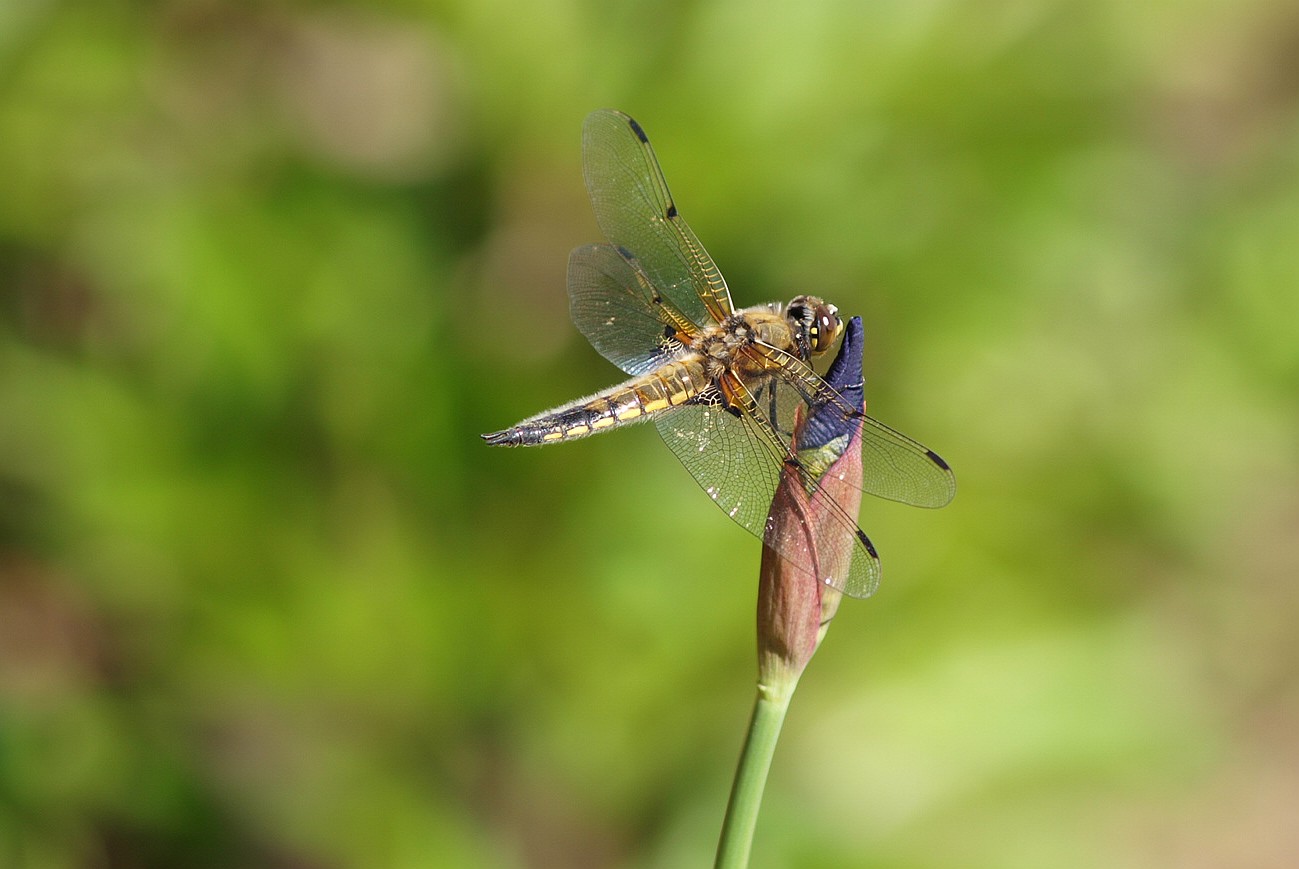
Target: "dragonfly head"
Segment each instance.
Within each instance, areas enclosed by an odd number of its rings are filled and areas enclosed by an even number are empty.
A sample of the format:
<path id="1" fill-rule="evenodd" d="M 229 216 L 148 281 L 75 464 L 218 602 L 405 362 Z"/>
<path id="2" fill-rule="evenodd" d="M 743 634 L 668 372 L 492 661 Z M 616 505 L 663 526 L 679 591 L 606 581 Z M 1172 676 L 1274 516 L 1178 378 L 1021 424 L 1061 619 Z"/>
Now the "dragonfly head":
<path id="1" fill-rule="evenodd" d="M 843 331 L 844 325 L 838 313 L 837 307 L 815 296 L 800 295 L 791 300 L 786 309 L 786 317 L 794 330 L 796 341 L 806 354 L 815 355 L 823 354 L 832 347 Z"/>

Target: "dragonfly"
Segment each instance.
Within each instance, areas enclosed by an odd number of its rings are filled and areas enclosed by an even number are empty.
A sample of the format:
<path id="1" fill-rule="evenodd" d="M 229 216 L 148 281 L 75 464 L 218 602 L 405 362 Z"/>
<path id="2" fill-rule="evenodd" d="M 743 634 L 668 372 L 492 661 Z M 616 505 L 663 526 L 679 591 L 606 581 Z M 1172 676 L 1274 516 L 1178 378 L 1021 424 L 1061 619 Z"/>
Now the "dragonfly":
<path id="1" fill-rule="evenodd" d="M 677 209 L 647 135 L 633 117 L 607 108 L 590 113 L 583 126 L 583 172 L 598 224 L 608 242 L 575 248 L 569 257 L 567 283 L 572 321 L 596 350 L 630 377 L 626 381 L 527 418 L 504 430 L 482 435 L 487 444 L 512 447 L 560 443 L 651 420 L 667 445 L 722 512 L 794 564 L 816 563 L 776 530 L 768 512 L 782 476 L 796 474 L 814 510 L 852 544 L 852 555 L 832 573 L 816 579 L 852 597 L 867 597 L 877 589 L 881 572 L 878 552 L 856 521 L 861 492 L 920 507 L 938 508 L 953 500 L 956 479 L 949 465 L 933 451 L 866 415 L 860 405 L 817 373 L 812 362 L 832 349 L 845 330 L 837 308 L 814 294 L 737 310 L 724 277 Z M 824 431 L 861 438 L 862 477 L 834 490 L 852 492 L 858 504 L 848 504 L 819 485 L 826 470 L 808 459 L 797 439 L 803 422 L 815 416 Z"/>

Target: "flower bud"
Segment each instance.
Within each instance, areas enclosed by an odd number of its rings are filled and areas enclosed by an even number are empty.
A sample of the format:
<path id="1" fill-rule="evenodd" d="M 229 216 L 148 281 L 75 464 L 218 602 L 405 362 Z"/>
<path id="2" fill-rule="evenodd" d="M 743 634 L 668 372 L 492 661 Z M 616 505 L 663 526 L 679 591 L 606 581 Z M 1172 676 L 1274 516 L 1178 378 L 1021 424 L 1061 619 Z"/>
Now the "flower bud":
<path id="1" fill-rule="evenodd" d="M 795 426 L 794 445 L 802 464 L 814 474 L 825 497 L 810 498 L 799 471 L 787 463 L 770 508 L 760 574 L 758 607 L 759 683 L 764 691 L 791 691 L 822 639 L 840 601 L 841 593 L 820 580 L 825 576 L 846 577 L 856 544 L 855 535 L 831 511 L 830 502 L 839 504 L 855 524 L 860 505 L 860 490 L 853 483 L 861 479 L 861 419 L 845 419 L 838 407 L 818 409 Z M 862 411 L 864 399 L 862 364 L 863 328 L 859 317 L 847 322 L 843 342 L 826 378 L 852 407 Z M 801 553 L 797 562 L 782 553 Z"/>

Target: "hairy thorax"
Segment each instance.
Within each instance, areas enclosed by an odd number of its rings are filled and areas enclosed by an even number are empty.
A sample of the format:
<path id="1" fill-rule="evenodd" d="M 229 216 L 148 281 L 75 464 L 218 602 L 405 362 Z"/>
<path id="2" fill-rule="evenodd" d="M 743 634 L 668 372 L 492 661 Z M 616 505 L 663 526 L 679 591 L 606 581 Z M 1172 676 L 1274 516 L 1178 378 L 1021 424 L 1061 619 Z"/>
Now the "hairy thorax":
<path id="1" fill-rule="evenodd" d="M 729 368 L 742 374 L 756 373 L 757 359 L 751 355 L 738 353 L 742 348 L 759 342 L 797 353 L 792 331 L 787 320 L 783 316 L 764 308 L 739 311 L 714 328 L 703 333 L 693 342 L 692 349 L 701 355 L 705 372 L 709 378 L 716 378 Z"/>

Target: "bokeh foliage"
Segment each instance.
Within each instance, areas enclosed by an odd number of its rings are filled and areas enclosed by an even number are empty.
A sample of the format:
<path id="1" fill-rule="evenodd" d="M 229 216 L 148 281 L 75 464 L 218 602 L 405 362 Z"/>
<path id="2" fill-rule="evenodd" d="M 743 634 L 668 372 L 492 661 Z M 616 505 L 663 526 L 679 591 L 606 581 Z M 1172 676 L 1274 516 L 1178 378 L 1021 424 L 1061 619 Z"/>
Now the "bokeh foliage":
<path id="1" fill-rule="evenodd" d="M 802 3 L 275 2 L 10 0 L 0 4 L 0 863 L 7 866 L 683 866 L 709 861 L 751 694 L 757 544 L 718 515 L 647 427 L 549 450 L 489 451 L 476 437 L 616 378 L 568 323 L 563 285 L 567 250 L 598 238 L 581 186 L 577 131 L 586 111 L 607 104 L 632 112 L 651 134 L 680 205 L 745 304 L 815 290 L 866 321 L 870 410 L 944 454 L 961 481 L 955 504 L 937 514 L 868 501 L 861 517 L 885 558 L 881 594 L 843 608 L 793 707 L 756 842 L 757 866 L 997 867 L 1294 865 L 1299 781 L 1299 14 L 1282 0 L 1139 4 L 1030 0 L 1002 4 Z"/>

